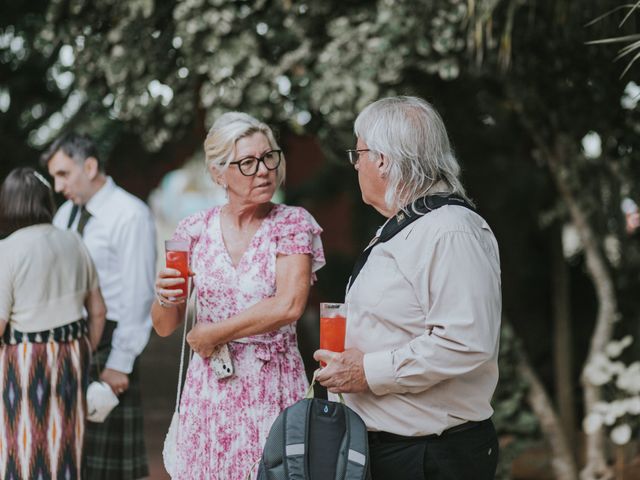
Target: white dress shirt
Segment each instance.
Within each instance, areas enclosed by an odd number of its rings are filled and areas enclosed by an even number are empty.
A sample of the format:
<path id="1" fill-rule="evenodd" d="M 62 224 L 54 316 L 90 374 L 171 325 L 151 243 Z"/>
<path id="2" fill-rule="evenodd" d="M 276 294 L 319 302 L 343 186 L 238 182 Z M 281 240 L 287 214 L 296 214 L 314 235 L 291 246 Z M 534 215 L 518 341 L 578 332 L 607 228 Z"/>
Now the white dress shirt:
<path id="1" fill-rule="evenodd" d="M 105 367 L 125 373 L 131 373 L 136 358 L 143 350 L 148 341 L 151 327 L 150 308 L 154 298 L 154 284 L 156 265 L 156 240 L 155 225 L 149 208 L 144 202 L 118 187 L 109 176 L 106 183 L 84 206 L 91 215 L 84 229 L 83 239 L 97 268 L 100 285 L 107 308 L 107 319 L 119 322 L 112 339 L 112 349 Z M 55 226 L 66 230 L 73 204 L 68 200 L 59 209 L 54 219 Z M 75 229 L 80 217 L 79 213 L 70 228 Z"/>
<path id="2" fill-rule="evenodd" d="M 490 401 L 498 380 L 498 348 L 501 312 L 501 285 L 498 247 L 495 237 L 486 222 L 477 214 L 463 207 L 448 205 L 433 211 L 412 223 L 387 242 L 376 245 L 346 297 L 348 312 L 345 347 L 363 350 L 365 376 L 371 392 L 344 395 L 346 403 L 362 417 L 369 430 L 384 431 L 407 436 L 438 434 L 450 427 L 469 421 L 479 421 L 490 417 L 493 412 Z"/>

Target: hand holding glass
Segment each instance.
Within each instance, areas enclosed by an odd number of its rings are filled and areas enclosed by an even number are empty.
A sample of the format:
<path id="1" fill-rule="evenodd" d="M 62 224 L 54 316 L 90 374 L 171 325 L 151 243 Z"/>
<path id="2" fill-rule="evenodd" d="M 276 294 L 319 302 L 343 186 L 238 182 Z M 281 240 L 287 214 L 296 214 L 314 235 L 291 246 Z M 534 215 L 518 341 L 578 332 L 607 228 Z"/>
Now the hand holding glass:
<path id="1" fill-rule="evenodd" d="M 342 303 L 320 303 L 320 349 L 323 349 L 335 352 L 343 352 L 345 339 L 346 325 L 346 306 Z M 322 367 L 327 365 L 321 362 Z"/>
<path id="2" fill-rule="evenodd" d="M 179 298 L 186 296 L 188 287 L 189 271 L 189 262 L 188 253 L 189 245 L 188 241 L 169 240 L 165 241 L 166 263 L 166 267 L 178 270 L 180 273 L 180 277 L 184 279 L 184 283 L 176 285 L 176 286 L 172 288 L 181 289 L 183 293 Z M 171 301 L 175 300 L 175 298 L 169 298 Z"/>

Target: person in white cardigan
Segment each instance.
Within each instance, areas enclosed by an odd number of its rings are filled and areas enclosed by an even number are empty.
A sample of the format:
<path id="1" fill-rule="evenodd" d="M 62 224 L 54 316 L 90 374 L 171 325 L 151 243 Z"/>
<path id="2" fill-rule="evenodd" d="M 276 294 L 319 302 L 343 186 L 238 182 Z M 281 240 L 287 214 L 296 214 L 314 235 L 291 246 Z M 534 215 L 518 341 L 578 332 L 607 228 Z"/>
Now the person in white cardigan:
<path id="1" fill-rule="evenodd" d="M 52 189 L 44 177 L 31 168 L 17 168 L 10 173 L 0 189 L 0 233 L 4 238 L 0 242 L 0 390 L 3 399 L 0 420 L 0 478 L 54 478 L 63 472 L 66 477 L 81 478 L 85 430 L 86 405 L 85 396 L 91 352 L 96 349 L 104 326 L 106 308 L 99 288 L 97 272 L 90 256 L 76 232 L 58 230 L 51 223 L 54 211 Z M 88 312 L 88 319 L 83 319 L 83 308 Z"/>

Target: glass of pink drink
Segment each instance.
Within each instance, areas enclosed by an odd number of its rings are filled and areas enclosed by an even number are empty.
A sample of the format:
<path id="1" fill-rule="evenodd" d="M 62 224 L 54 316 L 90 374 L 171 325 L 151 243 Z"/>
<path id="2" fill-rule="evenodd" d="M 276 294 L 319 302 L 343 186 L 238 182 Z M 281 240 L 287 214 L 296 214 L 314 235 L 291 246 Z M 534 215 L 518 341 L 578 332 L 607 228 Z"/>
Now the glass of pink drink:
<path id="1" fill-rule="evenodd" d="M 188 252 L 189 248 L 189 241 L 167 240 L 165 243 L 166 263 L 166 267 L 178 270 L 180 271 L 180 277 L 184 278 L 184 283 L 175 286 L 176 289 L 180 289 L 184 292 L 180 297 L 186 296 L 188 287 L 189 271 L 189 256 Z"/>
<path id="2" fill-rule="evenodd" d="M 346 306 L 342 303 L 320 303 L 320 349 L 323 349 L 335 352 L 343 352 L 345 339 L 346 327 Z M 322 367 L 327 365 L 321 362 Z"/>

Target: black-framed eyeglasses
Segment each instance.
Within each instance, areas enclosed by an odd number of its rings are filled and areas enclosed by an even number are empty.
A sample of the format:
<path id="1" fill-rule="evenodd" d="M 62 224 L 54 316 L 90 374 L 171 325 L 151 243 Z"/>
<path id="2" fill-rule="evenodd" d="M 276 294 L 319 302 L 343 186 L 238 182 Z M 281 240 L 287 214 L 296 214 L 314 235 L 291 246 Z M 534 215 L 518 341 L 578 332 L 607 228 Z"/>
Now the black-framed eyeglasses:
<path id="1" fill-rule="evenodd" d="M 262 162 L 269 171 L 276 170 L 280 165 L 282 158 L 282 150 L 271 150 L 258 157 L 249 156 L 237 161 L 230 162 L 229 165 L 237 165 L 242 175 L 247 176 L 252 176 L 256 174 L 259 168 L 260 161 Z"/>
<path id="2" fill-rule="evenodd" d="M 350 163 L 355 166 L 358 162 L 360 153 L 370 151 L 370 149 L 347 149 L 346 152 Z"/>

